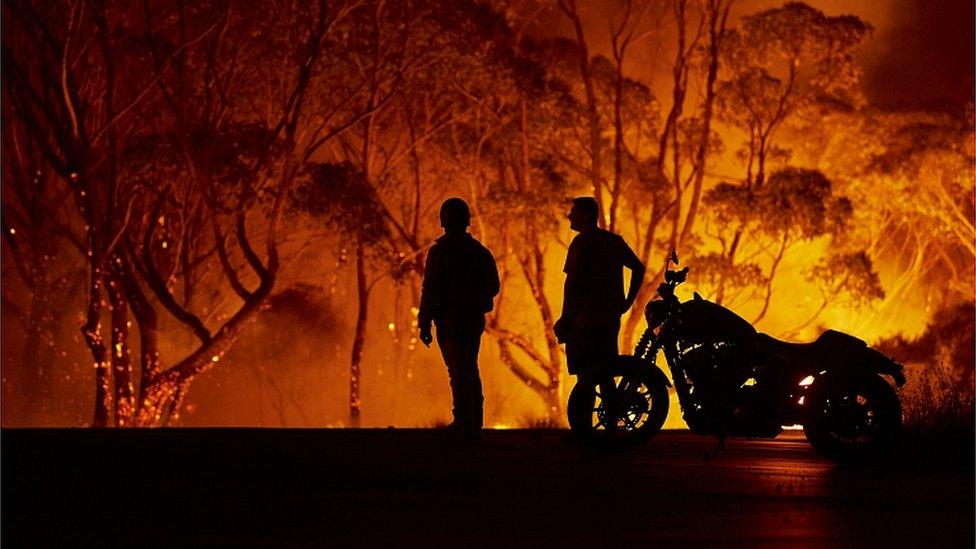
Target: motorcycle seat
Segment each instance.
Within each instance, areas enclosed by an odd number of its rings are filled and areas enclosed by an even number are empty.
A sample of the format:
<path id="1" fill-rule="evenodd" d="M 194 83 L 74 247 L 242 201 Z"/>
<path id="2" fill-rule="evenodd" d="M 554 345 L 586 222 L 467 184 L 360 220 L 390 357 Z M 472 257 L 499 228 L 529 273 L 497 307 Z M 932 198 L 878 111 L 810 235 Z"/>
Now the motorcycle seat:
<path id="1" fill-rule="evenodd" d="M 778 355 L 787 355 L 791 356 L 806 355 L 817 351 L 825 342 L 827 332 L 823 332 L 814 342 L 800 343 L 787 342 L 772 337 L 764 333 L 757 333 L 756 342 L 758 349 L 762 352 Z"/>

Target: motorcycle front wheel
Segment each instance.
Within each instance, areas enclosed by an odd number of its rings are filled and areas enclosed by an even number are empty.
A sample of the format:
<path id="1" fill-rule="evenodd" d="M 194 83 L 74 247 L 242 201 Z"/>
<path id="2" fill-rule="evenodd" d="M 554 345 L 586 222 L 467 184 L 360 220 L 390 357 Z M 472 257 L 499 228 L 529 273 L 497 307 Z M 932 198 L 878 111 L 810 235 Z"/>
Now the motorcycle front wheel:
<path id="1" fill-rule="evenodd" d="M 821 454 L 837 463 L 860 464 L 877 460 L 893 448 L 901 428 L 902 419 L 900 401 L 889 383 L 878 375 L 866 376 L 858 376 L 832 383 L 820 390 L 815 390 L 808 400 L 808 417 L 804 425 L 804 432 L 811 445 Z"/>
<path id="2" fill-rule="evenodd" d="M 613 366 L 612 372 L 615 390 L 616 410 L 609 410 L 599 387 L 580 379 L 571 392 L 567 408 L 570 427 L 576 433 L 592 441 L 640 442 L 651 438 L 661 430 L 669 411 L 669 395 L 667 385 L 649 371 L 640 374 L 641 362 L 633 357 L 621 356 Z"/>

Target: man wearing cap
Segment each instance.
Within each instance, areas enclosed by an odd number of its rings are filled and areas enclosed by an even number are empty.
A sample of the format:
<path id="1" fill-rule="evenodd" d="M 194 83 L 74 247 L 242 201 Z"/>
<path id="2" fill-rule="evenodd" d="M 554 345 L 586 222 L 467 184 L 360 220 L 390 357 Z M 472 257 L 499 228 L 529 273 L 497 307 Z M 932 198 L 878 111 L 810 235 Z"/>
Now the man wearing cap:
<path id="1" fill-rule="evenodd" d="M 446 233 L 438 238 L 427 255 L 418 320 L 421 340 L 428 348 L 432 342 L 431 323 L 436 327 L 437 342 L 449 374 L 453 403 L 453 421 L 449 428 L 459 437 L 472 439 L 478 437 L 483 424 L 483 401 L 482 386 L 477 362 L 482 334 L 485 328 L 485 314 L 493 310 L 493 299 L 500 291 L 496 262 L 489 250 L 471 236 L 467 231 L 470 221 L 470 210 L 461 198 L 449 198 L 441 205 L 440 222 Z"/>

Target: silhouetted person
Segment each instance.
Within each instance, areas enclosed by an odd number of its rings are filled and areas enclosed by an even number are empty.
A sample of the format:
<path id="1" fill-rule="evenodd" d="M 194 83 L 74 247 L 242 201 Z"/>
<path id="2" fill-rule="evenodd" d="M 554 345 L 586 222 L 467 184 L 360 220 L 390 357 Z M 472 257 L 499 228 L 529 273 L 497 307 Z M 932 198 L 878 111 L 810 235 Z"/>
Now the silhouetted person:
<path id="1" fill-rule="evenodd" d="M 477 438 L 483 425 L 483 402 L 482 387 L 477 361 L 481 337 L 485 327 L 485 314 L 493 309 L 493 299 L 499 292 L 499 280 L 495 260 L 490 252 L 467 232 L 470 221 L 470 214 L 467 204 L 459 198 L 450 198 L 443 203 L 440 210 L 440 222 L 445 231 L 430 250 L 427 257 L 418 317 L 421 341 L 429 347 L 432 340 L 431 322 L 436 326 L 437 340 L 449 374 L 453 400 L 453 422 L 450 427 L 458 435 L 468 438 Z"/>
<path id="2" fill-rule="evenodd" d="M 614 358 L 618 355 L 618 337 L 621 317 L 634 303 L 645 273 L 645 267 L 621 236 L 598 227 L 599 208 L 593 197 L 579 197 L 574 200 L 568 216 L 571 228 L 579 233 L 570 243 L 564 269 L 566 275 L 562 315 L 553 327 L 558 340 L 565 343 L 569 374 L 581 376 L 580 382 L 599 384 L 604 405 L 613 408 L 615 394 L 610 367 Z M 631 270 L 629 289 L 625 297 L 623 285 L 623 267 Z M 617 427 L 607 424 L 608 430 Z"/>

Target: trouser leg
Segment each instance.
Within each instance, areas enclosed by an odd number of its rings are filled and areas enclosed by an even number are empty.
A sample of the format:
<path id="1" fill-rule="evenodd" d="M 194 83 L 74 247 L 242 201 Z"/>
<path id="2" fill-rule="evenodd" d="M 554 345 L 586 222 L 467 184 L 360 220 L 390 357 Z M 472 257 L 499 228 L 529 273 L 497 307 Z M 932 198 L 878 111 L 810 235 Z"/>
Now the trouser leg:
<path id="1" fill-rule="evenodd" d="M 617 429 L 617 420 L 621 414 L 619 408 L 620 402 L 616 385 L 612 377 L 605 377 L 600 378 L 599 385 L 600 391 L 608 419 L 606 427 L 609 431 Z"/>
<path id="2" fill-rule="evenodd" d="M 483 423 L 483 398 L 481 381 L 477 363 L 481 333 L 468 334 L 446 337 L 439 337 L 438 341 L 448 370 L 452 394 L 454 423 L 460 428 L 473 431 L 479 430 Z"/>
<path id="3" fill-rule="evenodd" d="M 604 325 L 584 326 L 573 326 L 567 346 L 567 358 L 571 372 L 579 372 L 584 382 L 598 390 L 606 414 L 606 429 L 615 429 L 617 425 L 615 420 L 620 414 L 618 393 L 613 378 L 613 362 L 618 354 L 617 343 L 617 336 L 619 332 L 619 322 Z"/>
<path id="4" fill-rule="evenodd" d="M 608 430 L 613 430 L 617 428 L 616 418 L 621 414 L 618 409 L 620 404 L 614 379 L 610 375 L 598 374 L 588 374 L 581 377 L 580 382 L 592 386 L 598 390 L 603 407 L 605 416 L 605 422 L 604 427 Z"/>
<path id="5" fill-rule="evenodd" d="M 463 379 L 463 371 L 461 367 L 460 346 L 455 338 L 445 338 L 439 337 L 438 342 L 448 372 L 452 398 L 452 413 L 454 426 L 460 428 L 466 426 L 469 421 L 468 409 L 466 405 L 466 390 Z"/>
<path id="6" fill-rule="evenodd" d="M 468 428 L 474 431 L 480 430 L 483 426 L 483 391 L 479 368 L 477 362 L 480 345 L 480 333 L 466 342 L 466 363 L 464 367 L 465 374 L 466 400 L 468 407 L 468 415 L 469 421 Z"/>

